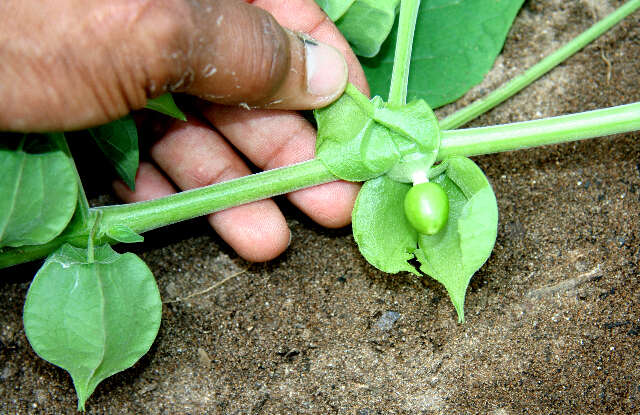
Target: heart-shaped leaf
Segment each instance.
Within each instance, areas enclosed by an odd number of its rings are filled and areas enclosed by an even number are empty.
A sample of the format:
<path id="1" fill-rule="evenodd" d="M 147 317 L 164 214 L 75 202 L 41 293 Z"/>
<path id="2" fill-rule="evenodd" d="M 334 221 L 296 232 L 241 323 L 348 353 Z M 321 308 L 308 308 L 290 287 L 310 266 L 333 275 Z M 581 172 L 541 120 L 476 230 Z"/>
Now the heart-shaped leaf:
<path id="1" fill-rule="evenodd" d="M 524 0 L 421 0 L 414 38 L 408 87 L 408 98 L 421 98 L 426 100 L 433 109 L 455 100 L 481 81 L 492 66 L 503 45 L 509 29 Z M 361 59 L 373 95 L 386 96 L 391 78 L 397 33 L 397 22 L 394 28 L 381 47 L 380 52 L 374 59 Z M 362 26 L 360 30 L 367 30 Z"/>
<path id="2" fill-rule="evenodd" d="M 88 250 L 65 245 L 49 257 L 36 275 L 28 291 L 24 309 L 24 326 L 27 337 L 36 353 L 44 359 L 68 371 L 72 377 L 79 401 L 79 409 L 83 410 L 87 399 L 102 380 L 131 366 L 148 351 L 156 336 L 159 328 L 162 308 L 159 292 L 153 275 L 144 262 L 133 253 L 118 254 L 107 245 L 96 248 L 93 263 L 87 260 Z"/>

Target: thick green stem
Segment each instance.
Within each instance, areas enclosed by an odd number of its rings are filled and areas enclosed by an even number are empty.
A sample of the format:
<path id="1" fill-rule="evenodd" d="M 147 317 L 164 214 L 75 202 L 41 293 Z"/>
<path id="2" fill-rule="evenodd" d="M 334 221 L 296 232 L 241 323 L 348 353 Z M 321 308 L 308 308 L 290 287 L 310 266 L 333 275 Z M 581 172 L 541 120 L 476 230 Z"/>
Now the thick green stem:
<path id="1" fill-rule="evenodd" d="M 594 40 L 631 13 L 640 8 L 640 0 L 631 0 L 597 23 L 567 44 L 544 59 L 523 73 L 494 91 L 484 98 L 462 109 L 443 119 L 440 123 L 441 129 L 446 130 L 454 129 L 464 124 L 495 107 L 524 88 Z"/>
<path id="2" fill-rule="evenodd" d="M 471 156 L 500 152 L 558 143 L 562 143 L 626 132 L 640 130 L 640 102 L 631 104 L 575 114 L 518 123 L 488 127 L 442 131 L 442 139 L 438 156 L 439 161 L 451 155 Z"/>
<path id="3" fill-rule="evenodd" d="M 398 33 L 396 42 L 391 82 L 388 102 L 392 105 L 398 106 L 406 104 L 407 87 L 410 67 L 410 62 L 415 29 L 419 8 L 420 0 L 401 0 L 400 12 L 398 26 Z"/>
<path id="4" fill-rule="evenodd" d="M 106 230 L 116 224 L 125 224 L 138 234 L 167 225 L 231 207 L 267 198 L 339 179 L 328 171 L 320 160 L 314 159 L 309 161 L 282 168 L 270 170 L 206 187 L 186 191 L 162 198 L 148 201 L 125 205 L 110 206 L 98 208 L 102 213 L 100 228 Z"/>

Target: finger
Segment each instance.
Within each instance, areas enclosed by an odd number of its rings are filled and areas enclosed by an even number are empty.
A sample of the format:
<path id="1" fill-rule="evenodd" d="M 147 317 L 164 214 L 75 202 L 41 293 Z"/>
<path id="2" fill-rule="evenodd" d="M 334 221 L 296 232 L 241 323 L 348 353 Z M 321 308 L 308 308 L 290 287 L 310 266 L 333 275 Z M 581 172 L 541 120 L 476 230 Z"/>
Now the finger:
<path id="1" fill-rule="evenodd" d="M 145 105 L 148 98 L 169 91 L 184 92 L 224 104 L 272 105 L 279 108 L 304 109 L 326 105 L 338 97 L 346 85 L 347 73 L 344 58 L 336 49 L 296 35 L 283 29 L 269 13 L 239 0 L 165 0 L 133 2 L 126 0 L 99 1 L 61 0 L 54 3 L 34 0 L 0 1 L 0 43 L 3 49 L 0 78 L 0 129 L 14 131 L 42 131 L 79 129 L 107 122 Z"/>
<path id="2" fill-rule="evenodd" d="M 313 158 L 316 133 L 312 126 L 298 113 L 285 111 L 260 110 L 244 110 L 226 106 L 212 105 L 203 109 L 203 113 L 230 142 L 257 166 L 265 170 L 293 164 Z M 291 202 L 316 222 L 326 227 L 341 227 L 350 223 L 352 209 L 360 186 L 354 183 L 338 181 L 290 193 L 288 196 Z"/>
<path id="3" fill-rule="evenodd" d="M 293 112 L 255 110 L 249 111 L 239 108 L 212 106 L 205 109 L 203 113 L 222 133 L 229 140 L 255 164 L 265 170 L 304 161 L 314 157 L 316 132 L 303 117 Z M 270 12 L 280 24 L 291 29 L 308 33 L 319 40 L 331 45 L 342 51 L 349 65 L 349 79 L 364 92 L 368 94 L 368 87 L 361 66 L 344 38 L 313 0 L 294 0 L 286 2 L 271 0 L 257 0 L 252 3 Z M 356 184 L 339 181 L 291 193 L 287 196 L 294 204 L 315 221 L 326 227 L 340 227 L 349 223 L 354 202 L 360 186 Z"/>
<path id="4" fill-rule="evenodd" d="M 307 109 L 325 106 L 337 98 L 343 91 L 347 81 L 347 68 L 343 55 L 334 48 L 282 28 L 270 14 L 259 8 L 240 1 L 227 0 L 203 2 L 207 4 L 201 12 L 195 14 L 194 53 L 184 78 L 185 85 L 174 85 L 171 89 L 193 94 L 214 102 L 226 104 L 246 104 L 250 106 L 269 106 L 274 108 Z"/>
<path id="5" fill-rule="evenodd" d="M 342 34 L 314 0 L 292 0 L 284 2 L 280 0 L 256 0 L 251 3 L 269 12 L 282 26 L 294 31 L 305 33 L 319 41 L 334 47 L 342 53 L 347 63 L 349 75 L 349 81 L 359 88 L 365 95 L 369 95 L 369 87 L 363 70 L 355 54 Z M 290 11 L 296 9 L 296 14 Z"/>
<path id="6" fill-rule="evenodd" d="M 221 136 L 200 122 L 190 119 L 188 123 L 176 122 L 163 138 L 153 145 L 151 152 L 152 157 L 155 161 L 181 189 L 185 190 L 200 187 L 246 175 L 251 173 L 243 162 Z M 290 237 L 289 230 L 284 218 L 273 200 L 262 200 L 208 215 L 209 222 L 222 238 L 241 256 L 249 261 L 260 262 L 274 258 L 287 248 Z"/>

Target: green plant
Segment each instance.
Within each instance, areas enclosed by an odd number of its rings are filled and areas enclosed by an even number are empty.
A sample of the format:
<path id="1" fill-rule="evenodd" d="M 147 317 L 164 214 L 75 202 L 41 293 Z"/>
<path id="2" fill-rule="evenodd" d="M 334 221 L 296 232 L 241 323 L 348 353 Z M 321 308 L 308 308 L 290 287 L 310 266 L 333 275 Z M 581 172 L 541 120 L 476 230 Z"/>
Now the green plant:
<path id="1" fill-rule="evenodd" d="M 8 158 L 17 158 L 14 177 L 35 178 L 27 169 L 27 161 L 35 156 L 62 160 L 59 169 L 65 178 L 66 199 L 55 199 L 59 194 L 48 186 L 37 187 L 13 178 L 13 208 L 5 210 L 22 213 L 19 197 L 44 201 L 33 206 L 64 206 L 64 215 L 56 212 L 57 225 L 40 226 L 33 232 L 27 228 L 35 214 L 4 217 L 3 230 L 2 243 L 5 247 L 0 254 L 0 259 L 5 265 L 42 256 L 61 246 L 60 250 L 51 255 L 35 279 L 25 306 L 25 329 L 39 355 L 71 371 L 82 404 L 101 379 L 132 364 L 150 345 L 157 329 L 159 298 L 150 274 L 128 254 L 117 256 L 107 246 L 115 241 L 130 242 L 140 240 L 138 233 L 179 220 L 248 201 L 339 178 L 365 182 L 353 213 L 353 232 L 363 255 L 375 266 L 387 272 L 409 271 L 421 275 L 407 260 L 417 258 L 422 265 L 420 269 L 445 285 L 462 320 L 464 297 L 469 279 L 486 260 L 493 247 L 497 225 L 497 209 L 490 185 L 478 167 L 464 156 L 639 129 L 640 108 L 637 104 L 547 120 L 473 130 L 449 130 L 473 117 L 468 109 L 438 123 L 425 100 L 405 104 L 408 74 L 408 47 L 411 30 L 410 19 L 417 15 L 417 3 L 404 1 L 400 18 L 400 39 L 388 104 L 380 98 L 369 100 L 351 86 L 334 106 L 316 112 L 318 123 L 318 160 L 139 205 L 90 209 L 75 183 L 75 173 L 61 133 L 39 138 L 39 149 L 30 137 L 19 137 Z M 450 202 L 450 213 L 445 227 L 434 235 L 422 235 L 409 225 L 404 214 L 403 200 L 416 176 L 424 176 L 444 189 Z M 70 364 L 53 355 L 65 348 L 67 339 L 54 339 L 37 331 L 40 317 L 54 316 L 62 310 L 83 320 L 95 318 L 85 312 L 99 307 L 105 317 L 82 335 L 83 339 L 97 339 L 102 348 L 82 348 Z M 126 297 L 113 294 L 135 292 L 137 301 L 145 301 L 150 317 L 144 321 L 143 333 L 124 346 L 113 344 L 109 335 L 115 330 L 125 334 L 127 319 L 136 320 L 133 310 L 127 310 Z M 36 242 L 11 236 L 21 233 L 28 235 L 44 233 Z M 133 134 L 128 133 L 129 139 L 115 146 L 121 149 L 132 148 Z M 61 325 L 59 329 L 82 333 L 87 327 Z M 506 98 L 512 90 L 503 89 L 493 100 Z M 131 275 L 124 279 L 115 278 L 123 268 Z M 627 4 L 626 13 L 638 7 L 638 1 Z M 132 290 L 133 281 L 138 281 L 139 290 Z M 110 131 L 129 131 L 125 127 Z M 78 247 L 62 246 L 67 242 Z M 114 146 L 114 138 L 106 141 Z"/>

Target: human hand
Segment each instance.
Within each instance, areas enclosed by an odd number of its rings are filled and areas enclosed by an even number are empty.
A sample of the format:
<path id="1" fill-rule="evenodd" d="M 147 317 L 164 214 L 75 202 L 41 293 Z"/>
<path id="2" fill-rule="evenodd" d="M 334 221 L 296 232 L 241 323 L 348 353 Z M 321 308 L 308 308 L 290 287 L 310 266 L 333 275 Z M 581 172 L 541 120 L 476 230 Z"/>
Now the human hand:
<path id="1" fill-rule="evenodd" d="M 199 104 L 200 114 L 190 114 L 187 123 L 177 121 L 151 148 L 151 156 L 156 165 L 142 163 L 137 175 L 135 193 L 119 182 L 114 185 L 117 195 L 129 202 L 151 199 L 173 193 L 175 188 L 157 167 L 161 168 L 178 187 L 184 190 L 226 180 L 251 173 L 236 150 L 263 170 L 311 159 L 314 155 L 315 131 L 303 117 L 295 112 L 269 109 L 309 109 L 326 105 L 338 97 L 346 84 L 348 66 L 349 80 L 366 93 L 367 87 L 363 72 L 348 45 L 337 29 L 312 0 L 255 0 L 252 6 L 237 0 L 199 1 L 176 0 L 136 1 L 124 0 L 104 1 L 66 0 L 53 3 L 30 0 L 11 0 L 0 4 L 0 113 L 0 130 L 35 131 L 79 129 L 110 121 L 145 106 L 146 99 L 168 91 L 186 93 L 214 103 Z M 225 241 L 243 257 L 252 261 L 264 261 L 279 255 L 288 246 L 290 235 L 284 218 L 273 201 L 263 200 L 210 215 L 209 222 Z M 290 201 L 323 226 L 338 227 L 348 224 L 358 186 L 352 183 L 335 182 L 291 193 Z M 303 39 L 294 33 L 282 29 L 279 24 L 294 31 L 305 33 L 340 50 L 344 58 L 332 48 Z M 228 105 L 241 103 L 262 108 L 249 110 Z"/>

